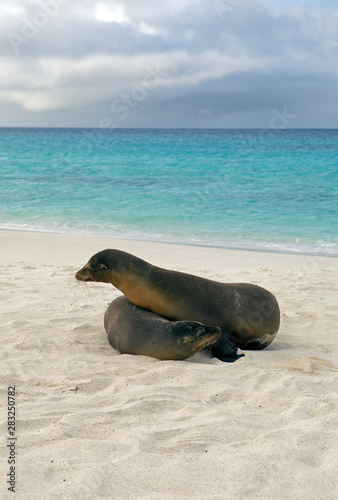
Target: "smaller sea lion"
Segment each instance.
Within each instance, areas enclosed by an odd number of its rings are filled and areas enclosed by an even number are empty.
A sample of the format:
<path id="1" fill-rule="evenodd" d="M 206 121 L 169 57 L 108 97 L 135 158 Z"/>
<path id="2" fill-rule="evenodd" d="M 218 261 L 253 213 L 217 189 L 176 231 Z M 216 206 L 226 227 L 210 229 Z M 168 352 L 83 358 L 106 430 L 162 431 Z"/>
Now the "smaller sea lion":
<path id="1" fill-rule="evenodd" d="M 111 302 L 104 315 L 104 325 L 110 345 L 122 354 L 135 354 L 148 356 L 163 360 L 182 360 L 192 356 L 199 351 L 211 345 L 221 337 L 221 331 L 219 327 L 207 326 L 197 322 L 187 321 L 170 321 L 158 315 L 134 305 L 124 295 Z M 237 359 L 236 353 L 237 349 L 230 342 L 228 362 Z"/>

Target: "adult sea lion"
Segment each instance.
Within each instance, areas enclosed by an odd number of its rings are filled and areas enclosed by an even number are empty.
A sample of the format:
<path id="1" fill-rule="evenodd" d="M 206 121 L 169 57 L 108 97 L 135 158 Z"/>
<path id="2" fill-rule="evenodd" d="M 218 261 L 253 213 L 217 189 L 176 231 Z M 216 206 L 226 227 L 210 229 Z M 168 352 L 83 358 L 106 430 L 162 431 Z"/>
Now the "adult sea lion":
<path id="1" fill-rule="evenodd" d="M 168 270 L 153 265 L 128 253 L 118 250 L 107 249 L 94 255 L 83 268 L 76 273 L 76 278 L 81 281 L 105 282 L 112 284 L 121 291 L 135 305 L 171 320 L 188 321 L 196 321 L 201 323 L 221 327 L 222 335 L 218 341 L 212 345 L 211 350 L 215 357 L 222 359 L 225 344 L 229 338 L 234 344 L 242 349 L 262 349 L 269 345 L 276 335 L 280 324 L 280 312 L 276 298 L 268 291 L 256 285 L 244 283 L 222 283 L 180 272 Z"/>
<path id="2" fill-rule="evenodd" d="M 217 327 L 207 326 L 197 322 L 185 321 L 170 321 L 149 311 L 134 305 L 124 296 L 120 296 L 109 304 L 104 316 L 104 326 L 107 333 L 109 342 L 113 348 L 124 354 L 135 354 L 149 356 L 163 360 L 182 360 L 194 355 L 198 351 L 209 346 L 221 337 L 221 330 Z M 229 354 L 230 361 L 236 354 L 230 345 Z"/>

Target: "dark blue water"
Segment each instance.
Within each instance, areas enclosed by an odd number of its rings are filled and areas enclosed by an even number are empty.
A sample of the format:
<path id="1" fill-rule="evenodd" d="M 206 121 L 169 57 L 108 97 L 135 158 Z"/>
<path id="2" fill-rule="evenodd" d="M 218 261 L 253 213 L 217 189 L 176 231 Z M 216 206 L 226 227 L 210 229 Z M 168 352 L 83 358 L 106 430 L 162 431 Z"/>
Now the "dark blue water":
<path id="1" fill-rule="evenodd" d="M 338 255 L 338 130 L 173 130 L 29 129 L 0 129 L 0 229 L 14 229 L 95 234 L 163 241 L 245 248 L 318 252 Z"/>

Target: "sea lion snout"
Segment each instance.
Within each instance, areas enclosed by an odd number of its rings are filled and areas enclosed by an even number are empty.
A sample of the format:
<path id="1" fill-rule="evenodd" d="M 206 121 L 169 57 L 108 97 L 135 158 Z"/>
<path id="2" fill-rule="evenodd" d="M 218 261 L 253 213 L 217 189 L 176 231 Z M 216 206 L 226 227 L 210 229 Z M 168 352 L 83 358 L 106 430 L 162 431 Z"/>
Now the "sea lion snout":
<path id="1" fill-rule="evenodd" d="M 108 268 L 106 264 L 101 262 L 97 262 L 94 260 L 96 256 L 93 256 L 88 262 L 88 263 L 75 274 L 75 278 L 79 281 L 89 282 L 90 281 L 97 282 L 106 281 L 104 273 Z"/>
<path id="2" fill-rule="evenodd" d="M 181 336 L 180 340 L 180 344 L 189 344 L 195 349 L 199 350 L 204 348 L 216 342 L 220 338 L 222 333 L 220 327 L 215 327 L 204 325 L 200 323 L 194 322 L 178 322 L 179 328 L 179 333 Z M 182 337 L 182 329 L 186 329 L 184 334 Z"/>
<path id="3" fill-rule="evenodd" d="M 95 281 L 90 270 L 87 265 L 86 265 L 75 274 L 75 278 L 79 281 L 85 281 L 83 282 L 91 281 Z"/>
<path id="4" fill-rule="evenodd" d="M 200 339 L 201 337 L 205 335 L 206 331 L 204 327 L 201 325 L 202 326 L 198 326 L 195 332 L 196 338 L 191 341 L 191 343 L 193 343 Z"/>
<path id="5" fill-rule="evenodd" d="M 215 341 L 219 339 L 221 335 L 221 329 L 218 327 L 212 327 L 205 325 L 201 324 L 197 329 L 195 332 L 196 338 L 191 342 L 193 343 L 202 339 L 206 337 L 210 337 Z"/>

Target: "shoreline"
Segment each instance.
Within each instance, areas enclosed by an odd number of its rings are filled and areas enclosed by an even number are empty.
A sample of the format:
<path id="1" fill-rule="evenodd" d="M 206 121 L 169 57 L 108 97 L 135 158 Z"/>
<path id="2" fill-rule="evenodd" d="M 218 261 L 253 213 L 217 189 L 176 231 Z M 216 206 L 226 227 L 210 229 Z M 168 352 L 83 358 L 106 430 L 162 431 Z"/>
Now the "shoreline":
<path id="1" fill-rule="evenodd" d="M 276 271 L 306 273 L 317 271 L 322 267 L 334 271 L 338 266 L 338 259 L 325 256 L 271 252 L 260 252 L 253 250 L 238 250 L 203 246 L 156 242 L 103 237 L 88 236 L 69 234 L 0 230 L 0 254 L 3 263 L 18 263 L 60 266 L 72 266 L 76 269 L 82 267 L 96 252 L 109 248 L 115 248 L 132 254 L 154 265 L 165 268 L 180 270 L 193 274 L 211 274 L 216 276 L 224 274 L 231 276 L 233 270 L 237 270 L 243 273 L 251 269 L 268 269 Z M 245 281 L 244 275 L 241 281 Z M 230 280 L 226 277 L 224 281 Z"/>
<path id="2" fill-rule="evenodd" d="M 102 245 L 105 242 L 123 246 L 148 246 L 153 245 L 164 250 L 166 246 L 169 246 L 187 249 L 200 249 L 206 251 L 214 251 L 234 252 L 240 254 L 257 254 L 261 254 L 292 257 L 322 259 L 330 258 L 331 259 L 338 259 L 338 255 L 334 254 L 328 254 L 317 251 L 297 251 L 274 249 L 253 248 L 251 247 L 246 248 L 215 245 L 208 245 L 201 243 L 197 243 L 162 241 L 132 238 L 116 237 L 111 237 L 107 235 L 96 235 L 92 233 L 61 232 L 13 229 L 4 229 L 0 228 L 0 240 L 6 240 L 6 237 L 11 238 L 12 235 L 15 240 L 22 238 L 31 241 L 35 239 L 43 240 L 46 244 L 48 240 L 58 241 L 57 239 L 67 242 L 83 242 L 94 243 L 94 240 Z"/>

